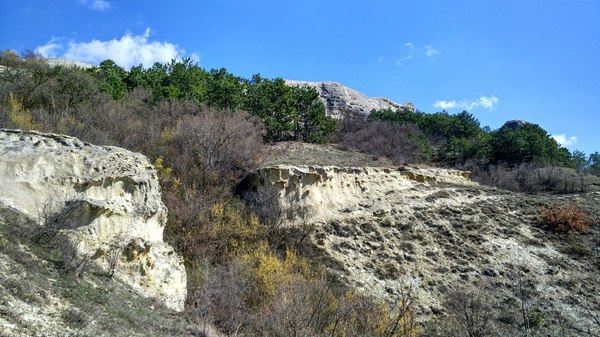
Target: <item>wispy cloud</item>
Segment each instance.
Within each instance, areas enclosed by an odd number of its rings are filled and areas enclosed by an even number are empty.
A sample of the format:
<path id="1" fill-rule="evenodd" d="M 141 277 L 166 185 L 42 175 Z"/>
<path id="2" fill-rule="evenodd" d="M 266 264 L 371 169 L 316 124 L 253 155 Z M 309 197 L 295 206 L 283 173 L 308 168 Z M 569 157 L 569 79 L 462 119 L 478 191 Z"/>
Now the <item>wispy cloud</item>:
<path id="1" fill-rule="evenodd" d="M 425 48 L 425 55 L 428 57 L 432 57 L 440 53 L 440 52 L 432 47 L 433 46 L 427 45 Z"/>
<path id="2" fill-rule="evenodd" d="M 38 47 L 34 50 L 45 57 L 62 57 L 78 61 L 97 64 L 106 59 L 111 59 L 121 66 L 128 69 L 135 65 L 142 64 L 146 67 L 150 67 L 156 62 L 166 63 L 174 59 L 179 59 L 185 56 L 185 51 L 174 44 L 166 42 L 150 41 L 151 30 L 148 27 L 143 35 L 133 35 L 129 32 L 125 33 L 121 38 L 106 41 L 94 40 L 87 42 L 79 42 L 71 41 L 66 46 L 58 39 L 52 39 L 46 44 Z M 199 61 L 199 56 L 194 53 L 190 57 L 196 61 Z"/>
<path id="3" fill-rule="evenodd" d="M 485 109 L 492 110 L 498 105 L 499 101 L 499 99 L 495 96 L 488 97 L 484 96 L 483 96 L 479 98 L 478 104 L 485 108 Z"/>
<path id="4" fill-rule="evenodd" d="M 411 59 L 412 57 L 412 55 L 408 55 L 404 57 L 396 60 L 396 64 L 399 66 L 400 66 L 405 62 Z"/>
<path id="5" fill-rule="evenodd" d="M 455 108 L 458 104 L 456 101 L 452 100 L 451 101 L 439 100 L 434 103 L 434 107 L 439 108 L 444 110 L 447 109 Z"/>
<path id="6" fill-rule="evenodd" d="M 417 49 L 413 43 L 411 42 L 407 42 L 403 45 L 413 51 L 417 50 Z"/>
<path id="7" fill-rule="evenodd" d="M 432 58 L 441 53 L 439 51 L 430 45 L 427 45 L 423 47 L 419 47 L 411 42 L 407 42 L 403 44 L 408 50 L 408 54 L 400 58 L 395 59 L 398 66 L 402 66 L 405 62 L 419 55 L 424 55 L 429 58 Z"/>
<path id="8" fill-rule="evenodd" d="M 577 138 L 576 136 L 572 136 L 568 137 L 564 134 L 555 134 L 557 135 L 552 135 L 552 138 L 563 147 L 568 147 L 573 145 L 577 142 Z"/>
<path id="9" fill-rule="evenodd" d="M 432 105 L 436 108 L 443 109 L 443 110 L 455 108 L 462 108 L 468 110 L 474 109 L 478 107 L 482 107 L 490 111 L 495 109 L 499 102 L 499 99 L 495 96 L 482 96 L 478 99 L 474 100 L 465 100 L 458 102 L 455 100 L 438 100 Z"/>
<path id="10" fill-rule="evenodd" d="M 110 2 L 103 0 L 79 0 L 80 3 L 86 6 L 91 9 L 95 10 L 102 11 L 109 9 L 111 6 Z"/>
<path id="11" fill-rule="evenodd" d="M 36 53 L 46 57 L 52 57 L 56 55 L 63 47 L 62 43 L 61 42 L 62 39 L 58 38 L 52 38 L 49 42 L 42 46 L 37 47 L 35 50 Z"/>

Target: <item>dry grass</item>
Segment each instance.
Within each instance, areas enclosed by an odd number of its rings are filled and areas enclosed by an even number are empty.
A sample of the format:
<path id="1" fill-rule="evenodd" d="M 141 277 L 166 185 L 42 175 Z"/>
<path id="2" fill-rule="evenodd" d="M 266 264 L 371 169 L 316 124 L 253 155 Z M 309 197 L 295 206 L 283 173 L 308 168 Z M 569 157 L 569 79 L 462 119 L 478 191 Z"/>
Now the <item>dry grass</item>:
<path id="1" fill-rule="evenodd" d="M 594 222 L 594 221 L 588 212 L 572 201 L 571 203 L 557 203 L 540 209 L 540 224 L 552 230 L 559 232 L 586 231 Z"/>
<path id="2" fill-rule="evenodd" d="M 268 146 L 266 150 L 266 155 L 262 165 L 266 166 L 282 164 L 293 165 L 309 165 L 332 166 L 363 166 L 386 167 L 394 166 L 389 159 L 382 157 L 377 157 L 356 151 L 347 150 L 335 145 L 323 145 L 294 142 L 280 142 Z"/>

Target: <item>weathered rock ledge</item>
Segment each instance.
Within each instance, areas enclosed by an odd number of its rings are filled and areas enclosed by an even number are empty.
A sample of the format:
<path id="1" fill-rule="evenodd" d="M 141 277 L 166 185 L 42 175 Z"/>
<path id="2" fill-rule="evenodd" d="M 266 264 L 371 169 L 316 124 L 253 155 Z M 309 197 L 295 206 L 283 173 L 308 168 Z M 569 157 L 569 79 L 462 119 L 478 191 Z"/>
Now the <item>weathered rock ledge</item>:
<path id="1" fill-rule="evenodd" d="M 55 228 L 65 234 L 68 250 L 74 263 L 98 268 L 130 286 L 141 295 L 157 298 L 168 307 L 179 311 L 183 309 L 186 292 L 186 275 L 182 260 L 169 245 L 163 242 L 163 230 L 166 223 L 167 210 L 161 199 L 161 193 L 156 171 L 145 156 L 116 147 L 91 145 L 72 137 L 28 131 L 1 129 L 0 134 L 0 211 L 9 209 L 29 218 L 41 229 Z"/>
<path id="2" fill-rule="evenodd" d="M 279 165 L 260 168 L 245 178 L 238 186 L 237 191 L 248 203 L 252 204 L 258 213 L 265 215 L 276 210 L 302 210 L 302 216 L 310 215 L 317 218 L 333 216 L 341 210 L 357 204 L 363 199 L 377 195 L 384 196 L 392 192 L 410 188 L 417 183 L 436 184 L 477 185 L 469 180 L 470 172 L 464 171 L 429 168 L 403 167 L 366 167 L 302 166 Z"/>

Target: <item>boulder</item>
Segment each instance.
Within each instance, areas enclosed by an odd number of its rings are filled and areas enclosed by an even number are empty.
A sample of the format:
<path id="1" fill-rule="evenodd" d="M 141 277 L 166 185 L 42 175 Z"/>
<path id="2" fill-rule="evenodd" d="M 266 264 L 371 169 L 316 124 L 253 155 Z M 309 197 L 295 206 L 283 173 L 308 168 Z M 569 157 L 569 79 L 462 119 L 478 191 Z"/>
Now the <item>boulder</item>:
<path id="1" fill-rule="evenodd" d="M 515 130 L 526 124 L 527 124 L 527 122 L 522 120 L 508 120 L 503 126 L 503 128 L 508 128 L 512 130 Z"/>
<path id="2" fill-rule="evenodd" d="M 129 285 L 141 295 L 158 299 L 166 306 L 178 311 L 183 310 L 186 296 L 186 274 L 182 259 L 170 246 L 163 242 L 163 232 L 167 218 L 167 209 L 161 200 L 161 192 L 155 169 L 145 156 L 117 147 L 92 145 L 68 136 L 27 131 L 0 129 L 0 184 L 2 191 L 0 195 L 0 209 L 8 209 L 30 219 L 39 232 L 57 231 L 61 233 L 64 261 L 72 265 L 74 269 L 95 268 Z"/>

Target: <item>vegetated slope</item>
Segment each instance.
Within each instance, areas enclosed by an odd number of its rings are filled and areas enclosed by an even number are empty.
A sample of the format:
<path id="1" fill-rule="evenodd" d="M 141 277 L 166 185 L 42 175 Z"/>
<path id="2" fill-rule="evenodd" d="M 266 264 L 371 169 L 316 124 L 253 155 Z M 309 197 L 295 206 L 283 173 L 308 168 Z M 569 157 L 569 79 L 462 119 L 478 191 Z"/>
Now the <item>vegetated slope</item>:
<path id="1" fill-rule="evenodd" d="M 390 167 L 394 165 L 388 158 L 382 157 L 377 157 L 356 151 L 351 151 L 334 144 L 329 144 L 323 145 L 298 142 L 279 142 L 273 144 L 267 145 L 265 151 L 265 156 L 262 162 L 262 166 L 285 164 L 290 165 L 308 165 L 331 166 L 355 166 Z"/>
<path id="2" fill-rule="evenodd" d="M 600 331 L 600 299 L 598 292 L 600 269 L 600 232 L 598 223 L 582 233 L 556 233 L 539 225 L 541 207 L 558 203 L 576 202 L 598 219 L 600 215 L 600 192 L 575 195 L 525 195 L 482 186 L 469 181 L 462 176 L 442 169 L 329 167 L 281 165 L 261 168 L 247 178 L 238 189 L 247 201 L 265 216 L 285 216 L 290 229 L 299 226 L 310 229 L 311 250 L 328 260 L 332 272 L 346 283 L 368 294 L 373 294 L 393 302 L 410 290 L 415 300 L 413 310 L 426 329 L 453 329 L 444 325 L 460 315 L 451 299 L 468 298 L 485 303 L 477 310 L 493 313 L 489 323 L 499 334 L 539 333 L 543 335 L 597 335 Z"/>

